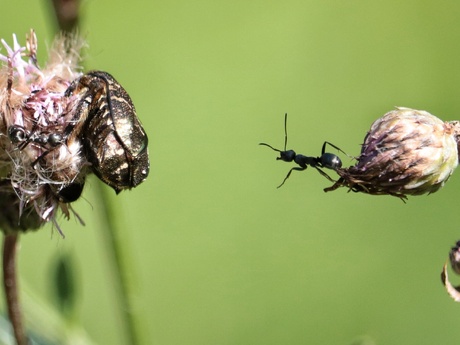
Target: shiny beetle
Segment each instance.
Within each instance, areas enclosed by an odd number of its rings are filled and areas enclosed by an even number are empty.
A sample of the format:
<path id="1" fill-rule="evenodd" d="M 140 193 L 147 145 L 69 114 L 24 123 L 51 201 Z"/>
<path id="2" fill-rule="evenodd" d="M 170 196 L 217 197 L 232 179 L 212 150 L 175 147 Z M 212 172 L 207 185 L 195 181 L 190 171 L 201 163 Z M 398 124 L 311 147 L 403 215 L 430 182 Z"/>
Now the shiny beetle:
<path id="1" fill-rule="evenodd" d="M 76 102 L 71 121 L 64 130 L 67 143 L 72 140 L 81 140 L 86 158 L 92 164 L 91 169 L 102 181 L 110 186 L 118 193 L 124 189 L 135 187 L 145 180 L 149 173 L 148 138 L 141 124 L 136 115 L 135 109 L 130 97 L 123 87 L 108 73 L 100 71 L 91 71 L 72 82 L 64 94 L 68 97 L 74 98 Z"/>

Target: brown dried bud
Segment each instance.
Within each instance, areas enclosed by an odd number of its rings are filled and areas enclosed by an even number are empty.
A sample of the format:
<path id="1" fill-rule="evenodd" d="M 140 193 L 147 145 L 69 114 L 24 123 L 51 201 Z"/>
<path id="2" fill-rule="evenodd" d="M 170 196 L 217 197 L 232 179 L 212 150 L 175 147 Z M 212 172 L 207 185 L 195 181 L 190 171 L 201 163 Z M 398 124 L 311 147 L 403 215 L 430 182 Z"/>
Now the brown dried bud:
<path id="1" fill-rule="evenodd" d="M 392 195 L 405 199 L 407 195 L 417 195 L 434 193 L 440 189 L 451 175 L 458 164 L 458 138 L 460 131 L 459 121 L 445 122 L 425 111 L 416 110 L 407 108 L 397 108 L 374 122 L 364 141 L 361 152 L 356 165 L 348 168 L 337 169 L 340 179 L 331 187 L 324 190 L 328 192 L 342 186 L 347 187 L 354 191 L 377 195 Z"/>
<path id="2" fill-rule="evenodd" d="M 460 241 L 457 241 L 455 246 L 451 248 L 451 250 L 449 253 L 449 258 L 451 265 L 452 269 L 456 272 L 454 273 L 460 274 Z"/>
<path id="3" fill-rule="evenodd" d="M 81 144 L 77 139 L 71 142 L 65 137 L 65 130 L 72 121 L 72 103 L 65 93 L 72 81 L 81 75 L 80 52 L 85 43 L 77 34 L 59 35 L 51 46 L 49 61 L 42 70 L 38 65 L 36 55 L 38 48 L 36 34 L 32 30 L 28 35 L 25 47 L 21 46 L 14 34 L 12 47 L 0 39 L 6 54 L 0 54 L 0 63 L 4 64 L 0 71 L 0 207 L 4 212 L 0 219 L 0 230 L 6 232 L 36 229 L 46 222 L 52 221 L 60 233 L 56 218 L 60 209 L 68 219 L 71 208 L 69 203 L 74 201 L 80 196 L 86 177 L 90 172 Z"/>
<path id="4" fill-rule="evenodd" d="M 447 261 L 443 267 L 441 275 L 441 280 L 445 287 L 448 293 L 456 302 L 460 302 L 460 287 L 452 285 L 452 284 L 449 280 L 447 269 Z M 449 259 L 452 269 L 456 274 L 460 274 L 460 241 L 457 241 L 455 246 L 451 248 L 451 250 L 449 253 Z"/>

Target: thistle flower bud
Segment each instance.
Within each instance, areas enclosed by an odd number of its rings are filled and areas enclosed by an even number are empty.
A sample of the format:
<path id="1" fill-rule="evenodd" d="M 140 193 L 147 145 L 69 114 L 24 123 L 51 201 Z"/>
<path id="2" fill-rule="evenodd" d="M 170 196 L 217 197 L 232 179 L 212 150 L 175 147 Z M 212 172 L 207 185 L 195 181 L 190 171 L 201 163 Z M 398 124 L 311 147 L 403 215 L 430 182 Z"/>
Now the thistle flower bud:
<path id="1" fill-rule="evenodd" d="M 458 164 L 458 138 L 460 134 L 460 125 L 458 121 L 444 122 L 425 111 L 399 107 L 375 121 L 365 138 L 360 155 L 357 160 L 357 164 L 348 168 L 337 169 L 340 178 L 332 187 L 324 189 L 327 192 L 343 186 L 349 188 L 353 191 L 377 195 L 391 195 L 396 196 L 404 200 L 407 195 L 417 195 L 434 193 L 440 189 L 449 178 Z"/>
<path id="2" fill-rule="evenodd" d="M 3 211 L 0 220 L 0 228 L 5 232 L 36 229 L 46 222 L 53 221 L 59 231 L 55 218 L 60 209 L 68 219 L 70 207 L 68 203 L 75 200 L 76 187 L 83 187 L 89 164 L 85 158 L 79 140 L 71 142 L 63 140 L 65 129 L 72 120 L 72 101 L 64 94 L 72 81 L 81 75 L 80 57 L 79 53 L 85 42 L 77 35 L 59 35 L 51 46 L 48 64 L 42 69 L 38 66 L 36 55 L 38 46 L 35 34 L 32 30 L 27 38 L 26 46 L 21 46 L 14 34 L 12 47 L 3 40 L 1 42 L 6 51 L 5 55 L 0 54 L 0 60 L 4 65 L 0 72 L 0 204 Z"/>

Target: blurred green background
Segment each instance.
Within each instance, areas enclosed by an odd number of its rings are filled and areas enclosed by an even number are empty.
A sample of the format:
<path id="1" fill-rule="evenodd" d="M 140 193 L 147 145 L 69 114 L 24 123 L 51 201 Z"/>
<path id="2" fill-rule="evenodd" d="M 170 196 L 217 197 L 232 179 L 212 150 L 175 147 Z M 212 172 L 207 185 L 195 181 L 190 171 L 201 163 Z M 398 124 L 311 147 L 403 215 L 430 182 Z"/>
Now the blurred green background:
<path id="1" fill-rule="evenodd" d="M 454 344 L 460 337 L 460 307 L 447 296 L 438 277 L 451 245 L 460 238 L 459 209 L 460 176 L 456 173 L 438 194 L 410 198 L 406 205 L 396 198 L 349 193 L 344 189 L 326 194 L 322 190 L 331 183 L 312 169 L 294 173 L 283 188 L 277 189 L 291 165 L 275 161 L 276 153 L 257 144 L 263 141 L 281 149 L 283 142 L 283 113 L 289 112 L 289 146 L 306 155 L 319 155 L 323 141 L 329 140 L 351 155 L 357 155 L 366 132 L 373 121 L 397 105 L 426 110 L 444 120 L 460 120 L 460 3 L 453 1 L 191 1 L 86 1 L 82 1 L 82 31 L 88 41 L 86 68 L 110 71 L 130 93 L 150 140 L 151 174 L 146 182 L 134 190 L 116 196 L 111 190 L 110 202 L 115 209 L 128 259 L 134 311 L 144 344 L 418 344 Z M 102 220 L 95 185 L 101 182 L 94 178 L 88 182 L 83 198 L 72 206 L 85 219 L 86 227 L 63 219 L 59 222 L 66 236 L 64 241 L 50 226 L 22 237 L 19 265 L 22 287 L 31 291 L 52 307 L 55 303 L 51 273 L 57 257 L 64 254 L 71 257 L 76 276 L 78 321 L 97 344 L 125 344 L 105 239 L 99 230 Z M 54 36 L 51 8 L 46 1 L 20 1 L 3 3 L 0 36 L 11 42 L 11 33 L 17 33 L 21 43 L 31 26 L 39 37 L 39 60 L 46 61 L 46 48 Z M 342 155 L 345 164 L 353 163 Z"/>

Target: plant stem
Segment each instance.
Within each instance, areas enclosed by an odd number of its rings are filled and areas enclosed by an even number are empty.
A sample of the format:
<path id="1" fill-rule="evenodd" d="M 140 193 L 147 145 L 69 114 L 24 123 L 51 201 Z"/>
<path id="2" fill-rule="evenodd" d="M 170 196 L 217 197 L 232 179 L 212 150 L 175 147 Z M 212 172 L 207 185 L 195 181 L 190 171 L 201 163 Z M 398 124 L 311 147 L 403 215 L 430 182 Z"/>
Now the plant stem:
<path id="1" fill-rule="evenodd" d="M 117 292 L 120 311 L 126 331 L 125 332 L 128 339 L 128 344 L 137 345 L 141 343 L 138 328 L 132 313 L 132 307 L 129 298 L 129 282 L 128 273 L 131 278 L 133 275 L 133 267 L 130 267 L 130 256 L 128 252 L 126 243 L 124 243 L 124 251 L 122 248 L 119 233 L 121 227 L 117 225 L 115 213 L 111 205 L 105 189 L 100 182 L 94 184 L 95 194 L 99 199 L 98 203 L 101 216 L 102 229 L 106 240 L 106 246 L 110 262 L 112 263 L 112 272 L 113 284 Z M 70 31 L 78 28 L 79 10 L 79 0 L 52 0 L 59 28 L 64 31 Z"/>
<path id="2" fill-rule="evenodd" d="M 16 271 L 16 258 L 18 235 L 19 234 L 15 233 L 13 234 L 5 235 L 4 239 L 3 256 L 3 276 L 4 288 L 9 318 L 13 328 L 15 338 L 18 345 L 26 345 L 28 342 L 24 330 L 22 322 L 21 308 L 19 303 L 18 292 L 18 287 Z"/>
<path id="3" fill-rule="evenodd" d="M 112 207 L 107 194 L 107 188 L 103 187 L 101 183 L 94 183 L 95 193 L 99 198 L 98 205 L 102 224 L 104 224 L 102 231 L 106 240 L 105 242 L 110 262 L 112 263 L 112 272 L 113 284 L 118 294 L 118 301 L 121 314 L 126 330 L 126 335 L 130 344 L 134 345 L 141 344 L 140 338 L 134 317 L 129 297 L 130 295 L 129 283 L 133 278 L 135 268 L 130 266 L 131 259 L 125 241 L 121 241 L 119 233 L 120 229 L 120 225 L 116 220 L 116 213 Z"/>
<path id="4" fill-rule="evenodd" d="M 78 26 L 79 18 L 79 10 L 80 0 L 51 0 L 54 9 L 59 28 L 63 31 L 67 32 L 71 32 L 75 30 Z"/>

